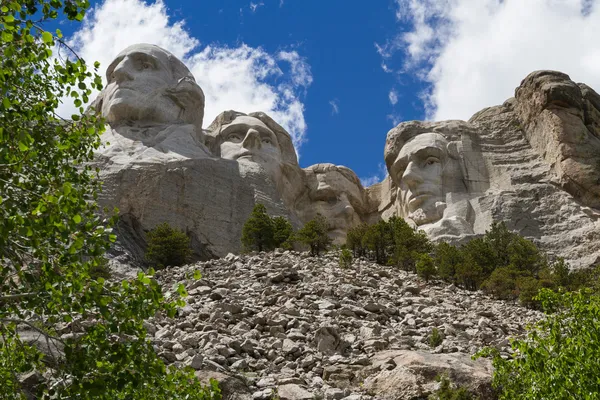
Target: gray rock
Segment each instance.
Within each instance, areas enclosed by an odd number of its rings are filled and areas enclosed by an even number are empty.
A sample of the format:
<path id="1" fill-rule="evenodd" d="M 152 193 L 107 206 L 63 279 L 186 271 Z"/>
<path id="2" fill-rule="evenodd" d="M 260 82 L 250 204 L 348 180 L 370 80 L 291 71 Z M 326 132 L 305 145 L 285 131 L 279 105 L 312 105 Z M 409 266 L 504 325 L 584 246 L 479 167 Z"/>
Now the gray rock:
<path id="1" fill-rule="evenodd" d="M 313 400 L 313 395 L 304 388 L 299 385 L 295 384 L 286 384 L 278 386 L 277 391 L 278 396 L 282 400 Z"/>

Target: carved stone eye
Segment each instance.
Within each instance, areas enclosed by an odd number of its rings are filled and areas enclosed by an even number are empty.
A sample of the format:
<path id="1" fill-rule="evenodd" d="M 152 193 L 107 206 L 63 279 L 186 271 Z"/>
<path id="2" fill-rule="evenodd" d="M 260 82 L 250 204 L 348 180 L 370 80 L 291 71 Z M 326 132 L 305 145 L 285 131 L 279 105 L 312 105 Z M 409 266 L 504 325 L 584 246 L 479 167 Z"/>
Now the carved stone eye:
<path id="1" fill-rule="evenodd" d="M 271 139 L 267 138 L 263 138 L 265 139 L 262 139 L 262 143 L 265 144 L 272 144 L 272 143 Z"/>
<path id="2" fill-rule="evenodd" d="M 426 160 L 425 165 L 430 166 L 440 162 L 440 160 L 438 158 L 434 157 L 430 157 Z"/>
<path id="3" fill-rule="evenodd" d="M 232 142 L 237 143 L 241 142 L 242 138 L 243 137 L 239 134 L 237 133 L 233 133 L 229 135 L 228 135 L 226 140 Z"/>

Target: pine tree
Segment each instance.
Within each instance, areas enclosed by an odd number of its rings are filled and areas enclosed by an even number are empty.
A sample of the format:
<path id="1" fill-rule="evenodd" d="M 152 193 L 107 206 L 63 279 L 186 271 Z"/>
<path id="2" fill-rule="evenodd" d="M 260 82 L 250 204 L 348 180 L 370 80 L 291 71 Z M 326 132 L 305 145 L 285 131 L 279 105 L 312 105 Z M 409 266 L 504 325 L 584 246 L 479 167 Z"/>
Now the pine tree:
<path id="1" fill-rule="evenodd" d="M 293 228 L 290 222 L 286 218 L 281 216 L 277 216 L 272 219 L 274 230 L 274 248 L 283 248 L 288 249 L 292 248 Z"/>
<path id="2" fill-rule="evenodd" d="M 257 203 L 254 207 L 248 219 L 243 226 L 241 239 L 244 251 L 268 251 L 274 249 L 275 243 L 274 232 L 275 234 L 274 224 L 272 219 L 267 213 L 266 207 L 263 204 Z"/>
<path id="3" fill-rule="evenodd" d="M 310 251 L 313 256 L 318 256 L 321 251 L 327 250 L 332 241 L 327 234 L 328 228 L 328 224 L 325 217 L 318 213 L 317 216 L 305 224 L 304 227 L 297 232 L 297 237 L 300 242 L 310 246 Z"/>
<path id="4" fill-rule="evenodd" d="M 190 238 L 183 232 L 173 228 L 166 222 L 157 226 L 147 234 L 148 241 L 148 245 L 145 256 L 147 261 L 152 265 L 158 268 L 163 268 L 167 266 L 180 266 L 190 261 L 192 252 L 190 246 Z"/>

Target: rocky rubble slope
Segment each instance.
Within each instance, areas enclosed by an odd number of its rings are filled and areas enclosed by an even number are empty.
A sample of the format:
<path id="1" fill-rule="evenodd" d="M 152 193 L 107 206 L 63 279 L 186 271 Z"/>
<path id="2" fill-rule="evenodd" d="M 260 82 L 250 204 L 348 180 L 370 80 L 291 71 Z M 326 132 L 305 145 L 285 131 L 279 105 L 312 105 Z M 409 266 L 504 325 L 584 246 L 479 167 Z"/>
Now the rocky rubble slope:
<path id="1" fill-rule="evenodd" d="M 470 355 L 486 345 L 495 346 L 507 354 L 509 337 L 522 334 L 525 326 L 539 318 L 540 314 L 516 305 L 494 300 L 478 292 L 470 292 L 440 283 L 426 284 L 413 274 L 355 259 L 352 268 L 340 269 L 335 252 L 316 258 L 293 252 L 277 252 L 267 254 L 234 256 L 157 272 L 156 277 L 166 288 L 182 282 L 188 291 L 187 304 L 175 319 L 157 317 L 146 325 L 159 354 L 169 363 L 192 366 L 200 378 L 217 377 L 220 381 L 227 399 L 304 399 L 351 400 L 377 398 L 423 399 L 436 388 L 435 376 L 445 372 L 454 381 L 487 398 L 492 398 L 489 383 L 492 368 L 487 360 L 471 360 Z M 430 347 L 429 340 L 433 328 L 439 329 L 444 339 L 437 347 Z M 201 270 L 202 280 L 193 280 L 194 270 Z"/>

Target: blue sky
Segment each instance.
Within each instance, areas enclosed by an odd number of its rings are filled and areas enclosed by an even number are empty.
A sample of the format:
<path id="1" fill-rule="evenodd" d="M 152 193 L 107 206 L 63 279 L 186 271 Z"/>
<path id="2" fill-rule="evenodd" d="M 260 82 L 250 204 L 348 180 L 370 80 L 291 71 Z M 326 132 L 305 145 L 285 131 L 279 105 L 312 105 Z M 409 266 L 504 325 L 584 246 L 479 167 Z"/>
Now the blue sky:
<path id="1" fill-rule="evenodd" d="M 383 150 L 386 133 L 398 122 L 415 119 L 466 119 L 481 108 L 500 103 L 509 97 L 522 78 L 535 69 L 558 69 L 600 90 L 600 13 L 595 0 L 380 0 L 368 2 L 355 0 L 174 0 L 154 1 L 132 0 L 94 0 L 83 25 L 61 23 L 61 29 L 72 45 L 89 63 L 97 59 L 105 66 L 124 47 L 137 42 L 155 43 L 170 50 L 186 63 L 207 95 L 205 127 L 219 111 L 230 109 L 246 112 L 265 111 L 285 126 L 295 139 L 302 168 L 322 161 L 349 166 L 366 182 L 372 183 L 383 178 Z"/>

